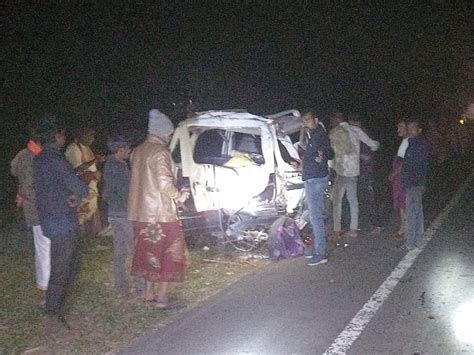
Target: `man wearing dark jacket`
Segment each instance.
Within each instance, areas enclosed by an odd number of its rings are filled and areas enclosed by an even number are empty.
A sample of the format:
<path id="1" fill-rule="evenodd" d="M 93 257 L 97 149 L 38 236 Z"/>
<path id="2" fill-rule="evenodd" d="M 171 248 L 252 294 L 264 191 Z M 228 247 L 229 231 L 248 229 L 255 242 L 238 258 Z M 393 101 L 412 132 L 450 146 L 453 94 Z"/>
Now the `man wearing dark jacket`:
<path id="1" fill-rule="evenodd" d="M 429 142 L 423 133 L 418 121 L 413 120 L 408 122 L 407 128 L 408 132 L 408 144 L 401 170 L 401 183 L 406 192 L 406 241 L 401 248 L 407 251 L 412 249 L 417 246 L 417 242 L 421 240 L 424 232 L 424 218 L 422 200 L 423 194 L 425 190 L 426 180 L 430 151 L 430 147 Z"/>
<path id="2" fill-rule="evenodd" d="M 51 240 L 50 254 L 51 258 L 51 272 L 46 297 L 45 312 L 49 316 L 45 325 L 45 335 L 51 335 L 67 325 L 64 319 L 64 307 L 67 294 L 70 290 L 79 265 L 78 252 L 79 233 L 76 208 L 82 198 L 86 197 L 88 192 L 87 185 L 75 175 L 71 165 L 66 160 L 61 150 L 65 143 L 65 133 L 58 125 L 54 118 L 49 117 L 40 121 L 34 133 L 37 141 L 42 144 L 43 150 L 33 159 L 33 174 L 36 197 L 36 205 L 39 215 L 41 225 L 44 235 Z"/>
<path id="3" fill-rule="evenodd" d="M 302 166 L 302 177 L 304 182 L 306 201 L 314 236 L 314 244 L 311 258 L 308 265 L 313 266 L 327 262 L 326 253 L 326 230 L 324 222 L 324 194 L 328 181 L 328 166 L 327 161 L 334 157 L 330 142 L 324 127 L 317 117 L 312 111 L 304 114 L 302 119 L 304 128 L 308 131 L 309 137 L 303 157 Z"/>

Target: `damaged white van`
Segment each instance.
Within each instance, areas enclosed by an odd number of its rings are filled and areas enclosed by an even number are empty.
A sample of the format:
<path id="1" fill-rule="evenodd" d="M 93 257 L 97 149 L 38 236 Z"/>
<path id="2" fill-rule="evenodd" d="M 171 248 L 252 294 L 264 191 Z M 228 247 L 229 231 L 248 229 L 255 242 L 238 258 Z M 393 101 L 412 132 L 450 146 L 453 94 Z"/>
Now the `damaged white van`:
<path id="1" fill-rule="evenodd" d="M 249 251 L 268 237 L 267 231 L 271 224 L 282 215 L 294 216 L 302 211 L 304 188 L 298 164 L 300 158 L 296 147 L 299 140 L 301 124 L 300 114 L 296 109 L 262 117 L 240 110 L 199 112 L 194 117 L 181 122 L 175 131 L 170 147 L 178 173 L 178 183 L 181 188 L 189 188 L 192 197 L 180 208 L 180 216 L 185 233 L 216 232 L 238 249 Z"/>

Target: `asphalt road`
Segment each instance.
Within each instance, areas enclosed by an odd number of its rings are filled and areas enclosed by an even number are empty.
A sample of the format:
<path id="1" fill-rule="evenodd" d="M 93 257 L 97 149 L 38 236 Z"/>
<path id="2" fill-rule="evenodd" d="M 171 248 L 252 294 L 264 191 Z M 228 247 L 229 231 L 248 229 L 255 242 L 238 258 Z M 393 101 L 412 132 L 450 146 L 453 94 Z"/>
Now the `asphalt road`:
<path id="1" fill-rule="evenodd" d="M 308 267 L 304 258 L 282 261 L 270 265 L 250 275 L 193 309 L 179 314 L 170 324 L 137 340 L 122 350 L 122 354 L 322 354 L 329 349 L 338 354 L 474 354 L 474 179 L 459 199 L 442 219 L 440 225 L 431 230 L 432 238 L 423 249 L 418 251 L 392 290 L 381 289 L 385 298 L 373 295 L 390 276 L 400 262 L 407 267 L 407 255 L 396 248 L 397 243 L 384 237 L 362 237 L 348 246 L 333 249 L 328 264 Z M 361 329 L 340 335 L 358 313 L 362 318 L 355 321 Z M 359 311 L 365 306 L 371 307 L 378 303 L 379 309 L 371 315 Z M 338 341 L 346 347 L 337 347 Z"/>

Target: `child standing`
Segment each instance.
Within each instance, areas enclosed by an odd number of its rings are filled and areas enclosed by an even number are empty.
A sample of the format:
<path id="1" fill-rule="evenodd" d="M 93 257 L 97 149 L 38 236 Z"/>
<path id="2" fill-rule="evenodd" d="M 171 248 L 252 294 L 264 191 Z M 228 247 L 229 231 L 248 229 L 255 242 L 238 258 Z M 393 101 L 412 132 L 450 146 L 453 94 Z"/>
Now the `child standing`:
<path id="1" fill-rule="evenodd" d="M 108 143 L 108 147 L 111 153 L 105 162 L 103 173 L 104 184 L 103 189 L 103 198 L 108 204 L 108 219 L 112 228 L 113 238 L 113 269 L 115 289 L 118 296 L 123 297 L 129 295 L 129 290 L 127 273 L 127 257 L 133 255 L 133 235 L 132 224 L 127 218 L 128 197 L 130 174 L 127 162 L 130 156 L 131 148 L 127 141 L 122 136 L 116 135 L 109 138 Z M 134 286 L 137 293 L 143 293 L 143 286 L 138 279 L 134 279 Z"/>

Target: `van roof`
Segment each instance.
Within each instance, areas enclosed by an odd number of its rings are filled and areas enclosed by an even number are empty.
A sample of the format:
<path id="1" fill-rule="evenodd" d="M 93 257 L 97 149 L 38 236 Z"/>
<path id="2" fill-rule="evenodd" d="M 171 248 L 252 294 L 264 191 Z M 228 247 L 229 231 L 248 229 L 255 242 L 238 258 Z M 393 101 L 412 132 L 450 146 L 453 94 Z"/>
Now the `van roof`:
<path id="1" fill-rule="evenodd" d="M 247 120 L 258 121 L 270 125 L 278 122 L 279 129 L 284 132 L 290 134 L 298 130 L 301 126 L 301 116 L 298 110 L 290 110 L 270 115 L 262 116 L 252 114 L 245 110 L 237 109 L 231 110 L 213 110 L 201 112 L 197 112 L 195 117 L 190 118 L 181 122 L 180 125 L 196 124 L 200 121 L 204 121 L 214 119 L 237 120 Z"/>
<path id="2" fill-rule="evenodd" d="M 210 110 L 212 111 L 198 112 L 196 116 L 191 119 L 196 119 L 198 120 L 216 118 L 237 119 L 244 119 L 257 120 L 265 122 L 271 123 L 271 121 L 261 116 L 256 115 L 252 114 L 245 110 Z"/>

